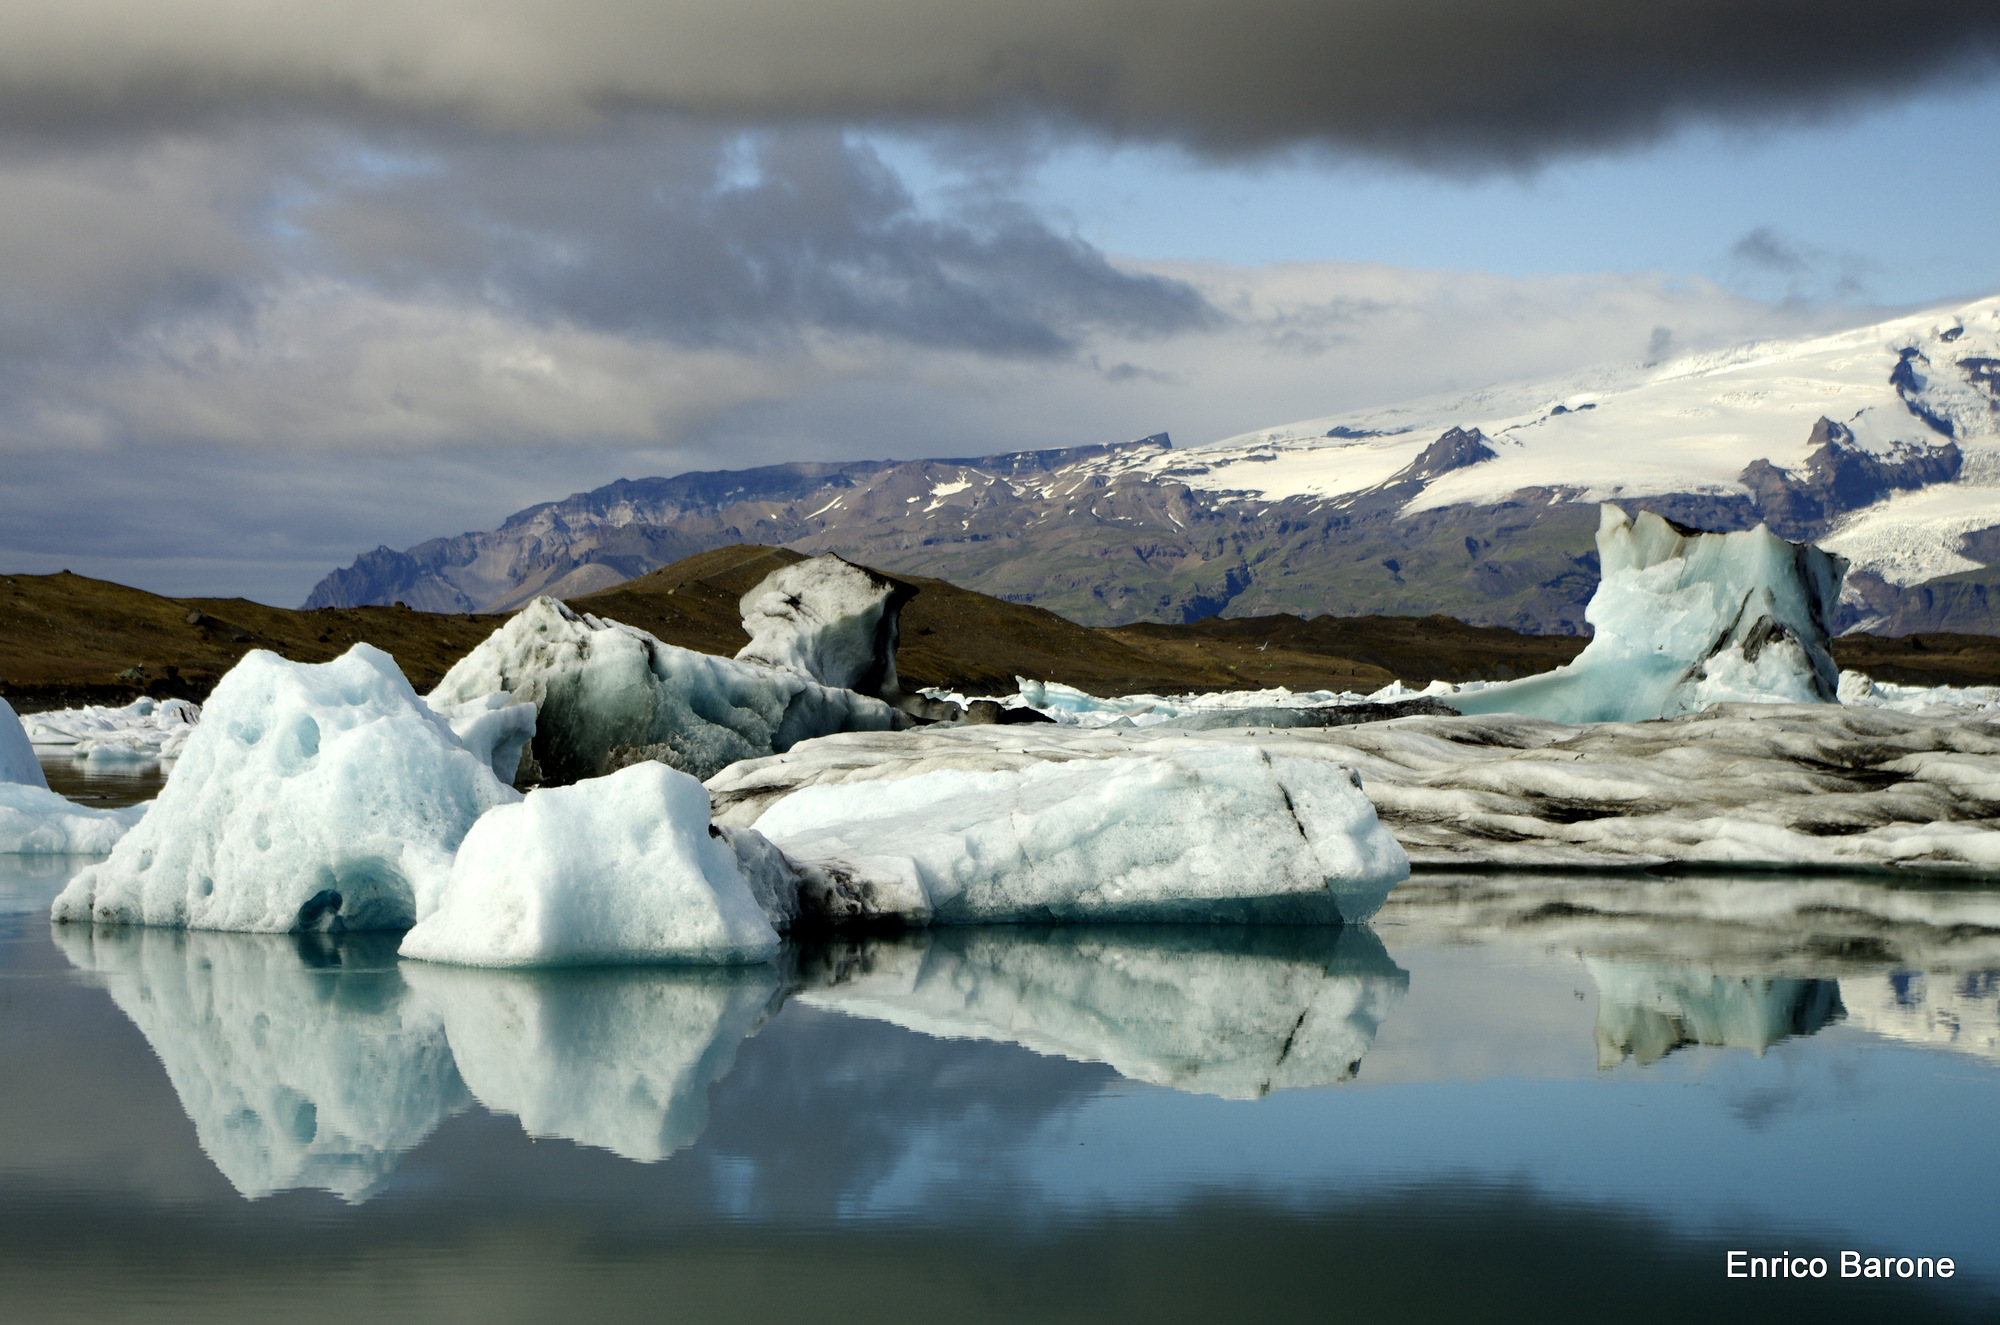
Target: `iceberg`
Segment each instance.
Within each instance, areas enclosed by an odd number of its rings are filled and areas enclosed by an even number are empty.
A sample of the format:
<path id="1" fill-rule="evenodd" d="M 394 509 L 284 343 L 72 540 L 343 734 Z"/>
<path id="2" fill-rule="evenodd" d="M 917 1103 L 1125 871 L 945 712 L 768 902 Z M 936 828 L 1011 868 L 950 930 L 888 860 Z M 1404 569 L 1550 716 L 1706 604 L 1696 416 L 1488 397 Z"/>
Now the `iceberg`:
<path id="1" fill-rule="evenodd" d="M 200 723 L 150 811 L 118 842 L 107 861 L 82 870 L 53 904 L 57 922 L 154 925 L 269 932 L 408 928 L 435 906 L 461 840 L 482 813 L 521 798 L 495 777 L 489 762 L 464 749 L 444 719 L 418 699 L 389 654 L 359 643 L 327 664 L 298 664 L 261 650 L 249 653 L 218 683 Z"/>
<path id="2" fill-rule="evenodd" d="M 100 854 L 108 852 L 145 814 L 145 806 L 106 810 L 80 806 L 50 789 L 23 724 L 6 700 L 0 698 L 0 854 Z"/>
<path id="3" fill-rule="evenodd" d="M 485 971 L 409 963 L 403 975 L 441 1017 L 459 1073 L 476 1099 L 489 1110 L 515 1115 L 531 1137 L 567 1139 L 639 1162 L 657 1162 L 696 1140 L 706 1127 L 708 1089 L 731 1069 L 739 1045 L 777 1009 L 784 991 L 775 966 L 669 970 L 605 969 L 534 972 Z"/>
<path id="4" fill-rule="evenodd" d="M 778 936 L 743 876 L 733 844 L 710 833 L 708 793 L 692 777 L 654 762 L 565 787 L 531 790 L 521 802 L 496 807 L 478 820 L 464 837 L 436 905 L 402 940 L 402 955 L 425 960 L 479 966 L 684 962 L 763 962 L 777 953 Z"/>
<path id="5" fill-rule="evenodd" d="M 740 599 L 740 613 L 751 642 L 736 655 L 738 660 L 796 672 L 826 686 L 885 698 L 900 692 L 895 662 L 900 610 L 916 593 L 915 588 L 830 554 L 795 563 L 773 572 Z"/>
<path id="6" fill-rule="evenodd" d="M 446 712 L 500 691 L 538 709 L 532 754 L 544 782 L 561 784 L 604 774 L 633 763 L 654 759 L 700 778 L 739 760 L 785 751 L 801 740 L 834 732 L 901 728 L 911 721 L 879 699 L 821 684 L 794 670 L 706 655 L 666 644 L 642 630 L 574 612 L 552 598 L 538 598 L 449 670 L 428 698 L 433 707 Z"/>
<path id="7" fill-rule="evenodd" d="M 204 1150 L 229 1182 L 250 1200 L 292 1188 L 319 1188 L 360 1203 L 394 1173 L 403 1155 L 471 1101 L 456 1069 L 442 1020 L 406 984 L 395 960 L 392 937 L 303 935 L 289 937 L 122 928 L 57 927 L 54 937 L 76 968 L 93 973 L 158 1055 Z"/>
<path id="8" fill-rule="evenodd" d="M 143 696 L 125 707 L 93 706 L 33 714 L 23 722 L 29 739 L 35 746 L 67 748 L 74 756 L 96 763 L 154 763 L 177 758 L 201 717 L 200 706 L 182 699 L 157 700 Z"/>
<path id="9" fill-rule="evenodd" d="M 434 709 L 444 718 L 461 744 L 490 768 L 498 780 L 511 786 L 516 780 L 524 751 L 536 733 L 537 713 L 534 704 L 518 702 L 504 692 L 495 692 L 465 703 Z"/>
<path id="10" fill-rule="evenodd" d="M 1616 506 L 1604 504 L 1597 539 L 1603 578 L 1585 613 L 1595 630 L 1591 642 L 1573 662 L 1535 677 L 1459 690 L 1447 702 L 1466 714 L 1520 713 L 1568 723 L 1631 722 L 1681 715 L 1727 701 L 1786 703 L 1834 702 L 1839 674 L 1829 651 L 1828 624 L 1848 563 L 1809 544 L 1789 543 L 1763 527 L 1727 534 L 1693 530 L 1646 511 L 1631 519 Z"/>
<path id="11" fill-rule="evenodd" d="M 1628 1058 L 1647 1066 L 1680 1047 L 1692 1044 L 1750 1049 L 1760 1057 L 1767 1047 L 1785 1038 L 1810 1035 L 1845 1016 L 1837 980 L 1729 976 L 1677 967 L 1586 958 L 1584 964 L 1598 985 L 1599 999 L 1595 1033 L 1600 1068 L 1612 1068 Z"/>
<path id="12" fill-rule="evenodd" d="M 1131 752 L 989 760 L 986 767 L 916 767 L 894 759 L 875 766 L 879 775 L 800 786 L 738 828 L 753 825 L 787 856 L 831 880 L 828 888 L 808 888 L 802 907 L 832 920 L 890 918 L 913 924 L 1044 921 L 1212 921 L 1331 923 L 1364 920 L 1408 871 L 1407 856 L 1382 826 L 1351 769 L 1326 760 L 1192 741 Z M 755 780 L 763 770 L 755 760 L 711 780 L 711 794 Z M 957 747 L 975 766 L 992 745 L 974 740 Z M 992 728 L 937 729 L 948 735 L 990 732 Z M 1050 745 L 1014 744 L 1046 756 Z"/>
<path id="13" fill-rule="evenodd" d="M 4 698 L 0 698 L 0 783 L 47 789 L 48 784 L 28 736 L 19 717 Z"/>
<path id="14" fill-rule="evenodd" d="M 823 987 L 808 986 L 798 1000 L 811 1006 L 893 1023 L 930 1036 L 1008 1041 L 1045 1055 L 1106 1063 L 1127 1079 L 1231 1099 L 1258 1098 L 1273 1091 L 1331 1085 L 1353 1079 L 1381 1024 L 1403 1002 L 1410 978 L 1366 927 L 1266 929 L 1229 927 L 1085 926 L 930 930 L 903 938 L 872 940 Z"/>

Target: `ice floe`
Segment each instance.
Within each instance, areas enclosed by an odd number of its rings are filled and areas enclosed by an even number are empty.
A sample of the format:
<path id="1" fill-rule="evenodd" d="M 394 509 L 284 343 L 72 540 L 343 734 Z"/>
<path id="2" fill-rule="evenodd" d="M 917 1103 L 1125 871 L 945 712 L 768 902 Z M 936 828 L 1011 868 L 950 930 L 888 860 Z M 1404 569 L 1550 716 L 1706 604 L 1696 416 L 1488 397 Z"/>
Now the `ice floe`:
<path id="1" fill-rule="evenodd" d="M 149 812 L 112 850 L 109 860 L 81 871 L 51 909 L 55 920 L 259 931 L 407 928 L 434 906 L 462 837 L 483 812 L 520 798 L 494 776 L 489 762 L 465 750 L 442 717 L 418 699 L 389 654 L 359 643 L 346 654 L 325 664 L 300 664 L 253 650 L 217 684 L 202 720 Z"/>
<path id="2" fill-rule="evenodd" d="M 1782 541 L 1762 526 L 1736 533 L 1708 533 L 1677 526 L 1648 511 L 1632 518 L 1606 503 L 1597 538 L 1603 578 L 1585 613 L 1595 632 L 1577 659 L 1546 674 L 1457 692 L 1448 701 L 1464 713 L 1520 713 L 1573 723 L 1668 718 L 1727 701 L 1798 703 L 1834 701 L 1839 674 L 1829 652 L 1828 616 L 1837 601 L 1847 562 L 1813 546 Z"/>
<path id="3" fill-rule="evenodd" d="M 733 762 L 788 749 L 799 740 L 844 730 L 885 730 L 908 725 L 909 719 L 878 699 L 819 683 L 796 671 L 707 655 L 665 644 L 642 630 L 574 612 L 554 599 L 540 597 L 451 668 L 428 698 L 433 706 L 447 711 L 500 692 L 538 708 L 532 751 L 543 781 L 561 783 L 601 775 L 631 763 L 654 759 L 701 778 Z"/>
<path id="4" fill-rule="evenodd" d="M 1916 686 L 1877 681 L 1859 672 L 1845 671 L 1840 674 L 1838 696 L 1842 703 L 1859 707 L 1887 709 L 1907 713 L 1923 713 L 1930 710 L 1954 708 L 1989 713 L 2000 709 L 2000 686 Z"/>
<path id="5" fill-rule="evenodd" d="M 407 934 L 400 949 L 405 956 L 469 965 L 502 966 L 651 962 L 763 962 L 776 953 L 779 938 L 745 881 L 733 846 L 710 833 L 708 794 L 692 777 L 654 762 L 566 787 L 536 789 L 519 803 L 499 806 L 480 818 L 465 836 L 436 905 Z"/>
<path id="6" fill-rule="evenodd" d="M 1668 864 L 1781 868 L 1920 869 L 1994 876 L 2000 868 L 2000 725 L 1957 713 L 1934 716 L 1828 705 L 1726 705 L 1669 721 L 1575 726 L 1515 715 L 1424 717 L 1314 731 L 1255 729 L 1203 732 L 1043 727 L 927 729 L 890 738 L 856 734 L 805 743 L 784 756 L 739 764 L 708 781 L 719 824 L 758 825 L 804 788 L 850 788 L 855 813 L 864 813 L 873 787 L 886 823 L 895 791 L 879 784 L 943 772 L 977 773 L 1228 748 L 1254 752 L 1286 768 L 1314 762 L 1355 770 L 1381 821 L 1420 866 L 1639 868 Z M 766 829 L 788 852 L 796 826 L 781 814 Z M 855 832 L 856 853 L 870 844 Z"/>
<path id="7" fill-rule="evenodd" d="M 145 696 L 124 707 L 95 706 L 31 714 L 23 721 L 29 740 L 39 747 L 60 747 L 95 764 L 164 762 L 178 757 L 202 717 L 200 706 L 182 699 L 157 700 Z"/>
<path id="8" fill-rule="evenodd" d="M 158 1055 L 204 1150 L 239 1193 L 254 1199 L 284 1189 L 318 1187 L 357 1203 L 376 1191 L 409 1149 L 471 1101 L 456 1069 L 443 1022 L 429 1004 L 411 994 L 388 937 L 272 936 L 122 928 L 56 927 L 55 939 L 75 966 L 93 974 Z"/>
<path id="9" fill-rule="evenodd" d="M 931 1036 L 1009 1041 L 1046 1055 L 1107 1063 L 1125 1078 L 1230 1099 L 1256 1098 L 1280 1089 L 1331 1085 L 1354 1077 L 1381 1024 L 1402 1002 L 1410 979 L 1366 928 L 1263 929 L 1137 926 L 940 929 L 895 939 L 867 940 L 824 988 L 810 986 L 799 998 L 810 1005 L 893 1023 Z"/>
<path id="10" fill-rule="evenodd" d="M 894 917 L 910 923 L 1208 920 L 1332 923 L 1364 919 L 1408 870 L 1406 855 L 1380 824 L 1349 770 L 1328 760 L 1243 744 L 1164 743 L 1126 749 L 1004 737 L 1005 729 L 974 727 L 884 736 L 853 735 L 804 744 L 787 755 L 735 765 L 710 781 L 710 790 L 731 806 L 717 821 L 762 832 L 789 856 L 832 875 L 835 896 L 817 895 L 806 907 L 832 919 Z M 815 776 L 836 766 L 855 776 Z M 760 794 L 782 784 L 783 799 Z"/>
<path id="11" fill-rule="evenodd" d="M 641 1162 L 658 1161 L 696 1140 L 706 1127 L 708 1089 L 731 1069 L 739 1046 L 782 1003 L 783 983 L 775 966 L 656 971 L 625 969 L 547 972 L 480 971 L 407 963 L 403 974 L 442 1017 L 458 1072 L 482 1106 L 516 1116 L 531 1137 L 567 1139 Z"/>

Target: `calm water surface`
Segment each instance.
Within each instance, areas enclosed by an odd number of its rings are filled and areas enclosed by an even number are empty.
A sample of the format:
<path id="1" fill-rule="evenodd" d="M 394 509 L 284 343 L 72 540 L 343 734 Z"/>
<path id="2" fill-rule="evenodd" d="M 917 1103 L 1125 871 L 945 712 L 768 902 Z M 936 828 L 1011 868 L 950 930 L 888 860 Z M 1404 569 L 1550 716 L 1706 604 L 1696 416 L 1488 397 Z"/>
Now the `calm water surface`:
<path id="1" fill-rule="evenodd" d="M 40 1320 L 1240 1320 L 1263 1316 L 1339 1320 L 1994 1320 L 2000 1304 L 2000 895 L 1984 889 L 1781 878 L 1615 881 L 1524 876 L 1418 877 L 1368 930 L 978 929 L 794 948 L 775 966 L 733 971 L 603 970 L 525 976 L 400 963 L 393 942 L 50 928 L 46 905 L 81 860 L 0 859 L 0 1316 Z M 1952 1256 L 1959 1273 L 1945 1281 L 1729 1280 L 1729 1250 L 1763 1256 Z"/>

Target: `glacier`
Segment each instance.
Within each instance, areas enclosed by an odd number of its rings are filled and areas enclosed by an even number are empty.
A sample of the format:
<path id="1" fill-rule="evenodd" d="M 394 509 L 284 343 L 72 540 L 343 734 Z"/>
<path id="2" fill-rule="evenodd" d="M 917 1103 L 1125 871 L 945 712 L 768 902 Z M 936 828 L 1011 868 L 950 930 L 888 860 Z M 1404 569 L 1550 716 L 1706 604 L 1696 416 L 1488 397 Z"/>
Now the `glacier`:
<path id="1" fill-rule="evenodd" d="M 103 862 L 80 871 L 51 908 L 55 921 L 277 932 L 318 929 L 403 929 L 434 907 L 461 839 L 483 812 L 521 797 L 494 776 L 490 762 L 466 750 L 444 719 L 418 699 L 391 656 L 370 645 L 359 644 L 327 664 L 295 664 L 266 651 L 251 651 L 217 684 L 199 724 L 152 807 Z"/>
<path id="2" fill-rule="evenodd" d="M 806 738 L 847 730 L 889 730 L 908 725 L 910 720 L 879 699 L 822 684 L 789 669 L 711 656 L 666 644 L 644 631 L 577 612 L 551 598 L 538 598 L 450 669 L 427 698 L 434 707 L 449 711 L 499 692 L 536 706 L 536 731 L 531 749 L 542 781 L 560 784 L 607 773 L 632 763 L 653 759 L 703 778 L 738 760 L 785 750 Z"/>
<path id="3" fill-rule="evenodd" d="M 518 803 L 497 806 L 475 822 L 463 838 L 435 906 L 410 929 L 400 946 L 403 956 L 465 965 L 498 966 L 666 962 L 764 962 L 777 953 L 779 938 L 744 878 L 732 845 L 709 833 L 709 801 L 703 786 L 688 775 L 650 761 L 566 787 L 533 789 Z"/>
<path id="4" fill-rule="evenodd" d="M 1403 1001 L 1410 978 L 1366 928 L 1266 930 L 1210 927 L 1074 926 L 943 929 L 871 941 L 831 979 L 798 995 L 807 1005 L 887 1022 L 939 1038 L 972 1038 L 1015 1043 L 1041 1054 L 1106 1063 L 1126 1079 L 1230 1099 L 1257 1099 L 1276 1090 L 1329 1086 L 1353 1079 L 1381 1024 Z"/>
<path id="5" fill-rule="evenodd" d="M 1616 506 L 1604 504 L 1597 539 L 1603 578 L 1585 613 L 1595 634 L 1576 660 L 1545 674 L 1456 692 L 1448 701 L 1463 714 L 1521 713 L 1570 723 L 1638 721 L 1675 716 L 1722 702 L 1834 702 L 1839 673 L 1830 655 L 1828 621 L 1848 563 L 1819 549 L 1779 539 L 1762 526 L 1736 533 L 1708 533 L 1673 524 L 1650 511 L 1633 518 Z"/>

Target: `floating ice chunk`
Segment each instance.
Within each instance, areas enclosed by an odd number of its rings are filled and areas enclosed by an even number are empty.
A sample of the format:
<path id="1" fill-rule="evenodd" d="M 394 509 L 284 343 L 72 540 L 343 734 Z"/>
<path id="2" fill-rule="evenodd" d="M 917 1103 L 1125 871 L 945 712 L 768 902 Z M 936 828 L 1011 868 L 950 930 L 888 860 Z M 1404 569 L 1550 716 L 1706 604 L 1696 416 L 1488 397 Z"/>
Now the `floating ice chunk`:
<path id="1" fill-rule="evenodd" d="M 1727 976 L 1683 967 L 1586 959 L 1584 963 L 1598 985 L 1599 1001 L 1595 1032 L 1600 1069 L 1614 1067 L 1628 1057 L 1645 1066 L 1686 1044 L 1749 1048 L 1761 1056 L 1764 1049 L 1782 1039 L 1811 1034 L 1845 1016 L 1837 980 Z"/>
<path id="2" fill-rule="evenodd" d="M 829 554 L 794 563 L 773 572 L 740 599 L 741 620 L 752 641 L 736 655 L 738 660 L 789 670 L 828 686 L 879 696 L 898 690 L 895 661 L 900 609 L 915 593 L 915 588 Z"/>
<path id="3" fill-rule="evenodd" d="M 694 778 L 659 764 L 645 763 L 567 787 L 532 790 L 522 802 L 493 809 L 467 832 L 436 907 L 405 936 L 402 955 L 432 961 L 492 967 L 653 962 L 737 963 L 765 961 L 775 954 L 779 939 L 744 879 L 731 844 L 710 833 L 708 795 Z"/>
<path id="4" fill-rule="evenodd" d="M 488 764 L 462 747 L 444 720 L 418 700 L 390 655 L 359 643 L 344 656 L 324 664 L 298 664 L 261 650 L 249 653 L 216 686 L 201 722 L 150 811 L 101 864 L 83 870 L 53 905 L 54 920 L 256 931 L 406 928 L 431 910 L 464 833 L 484 811 L 520 798 L 495 778 Z"/>
<path id="5" fill-rule="evenodd" d="M 1378 822 L 1352 771 L 1331 762 L 1271 755 L 1252 747 L 1185 745 L 1160 751 L 978 771 L 948 768 L 856 784 L 826 783 L 797 790 L 763 813 L 754 825 L 789 856 L 845 876 L 850 892 L 828 909 L 834 914 L 894 916 L 915 924 L 1055 920 L 1219 920 L 1327 923 L 1365 919 L 1408 870 L 1406 855 Z"/>
<path id="6" fill-rule="evenodd" d="M 668 970 L 604 969 L 533 972 L 483 971 L 410 963 L 404 975 L 442 1015 L 457 1067 L 475 1097 L 489 1110 L 514 1114 L 531 1136 L 565 1138 L 640 1162 L 654 1162 L 693 1142 L 706 1127 L 708 1089 L 732 1067 L 739 1044 L 775 1009 L 782 987 L 774 966 Z"/>
<path id="7" fill-rule="evenodd" d="M 20 782 L 0 782 L 0 854 L 105 854 L 145 816 L 147 805 L 118 809 L 101 809 L 81 806 L 52 791 Z"/>
<path id="8" fill-rule="evenodd" d="M 1331 1085 L 1353 1078 L 1381 1023 L 1403 1000 L 1410 979 L 1366 928 L 1117 927 L 1089 926 L 1053 929 L 977 928 L 933 930 L 901 939 L 871 941 L 830 986 L 799 996 L 807 1004 L 894 1023 L 931 1036 L 1007 1041 L 1044 1054 L 1107 1063 L 1126 1078 L 1227 1098 L 1256 1098 L 1277 1089 Z"/>
<path id="9" fill-rule="evenodd" d="M 35 714 L 23 721 L 30 740 L 37 746 L 68 747 L 72 754 L 95 763 L 150 763 L 176 759 L 201 718 L 200 706 L 181 698 L 159 701 L 144 696 L 125 707 L 93 706 Z"/>
<path id="10" fill-rule="evenodd" d="M 786 750 L 802 739 L 848 730 L 887 730 L 908 725 L 908 719 L 878 699 L 821 685 L 793 671 L 707 655 L 665 644 L 644 631 L 574 612 L 554 599 L 538 598 L 453 667 L 429 697 L 432 706 L 445 711 L 501 691 L 538 707 L 533 754 L 546 782 L 563 783 L 600 775 L 632 763 L 653 759 L 703 778 L 736 761 Z"/>
<path id="11" fill-rule="evenodd" d="M 0 699 L 0 785 L 19 785 L 46 790 L 48 785 L 28 736 L 19 717 L 5 699 Z"/>
<path id="12" fill-rule="evenodd" d="M 1915 686 L 1876 681 L 1861 672 L 1842 671 L 1839 678 L 1838 698 L 1841 703 L 1859 707 L 1887 709 L 1899 712 L 1917 714 L 1936 709 L 1959 709 L 1987 713 L 2000 709 L 2000 686 Z"/>
<path id="13" fill-rule="evenodd" d="M 164 1067 L 203 1149 L 234 1188 L 250 1199 L 293 1188 L 322 1188 L 355 1203 L 367 1198 L 395 1171 L 403 1155 L 469 1102 L 437 1015 L 411 993 L 398 970 L 391 937 L 306 935 L 292 938 L 120 928 L 57 927 L 55 939 L 76 966 L 97 975 L 119 1009 L 138 1027 Z"/>
<path id="14" fill-rule="evenodd" d="M 504 692 L 496 692 L 468 702 L 436 710 L 443 716 L 462 745 L 491 768 L 496 778 L 510 786 L 515 781 L 524 749 L 535 734 L 537 713 L 534 704 L 518 702 Z"/>
<path id="15" fill-rule="evenodd" d="M 1796 703 L 1833 701 L 1838 673 L 1828 650 L 1828 622 L 1848 563 L 1817 548 L 1780 539 L 1761 526 L 1741 533 L 1706 533 L 1675 525 L 1648 511 L 1633 519 L 1607 503 L 1597 536 L 1603 578 L 1585 613 L 1596 633 L 1576 660 L 1543 675 L 1461 691 L 1448 700 L 1463 713 L 1523 713 L 1564 722 L 1639 721 L 1688 713 L 1725 701 Z"/>

